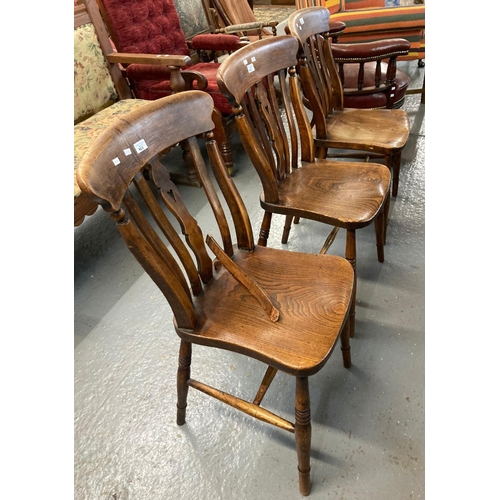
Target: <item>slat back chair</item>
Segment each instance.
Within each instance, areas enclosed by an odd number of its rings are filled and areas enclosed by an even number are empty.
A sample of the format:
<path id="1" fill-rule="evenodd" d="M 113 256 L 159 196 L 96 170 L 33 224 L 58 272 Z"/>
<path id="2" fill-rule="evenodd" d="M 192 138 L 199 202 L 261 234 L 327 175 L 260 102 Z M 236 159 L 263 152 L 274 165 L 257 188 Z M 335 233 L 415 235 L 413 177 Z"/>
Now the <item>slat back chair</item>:
<path id="1" fill-rule="evenodd" d="M 312 122 L 317 156 L 323 158 L 360 157 L 381 158 L 393 173 L 392 195 L 397 197 L 402 151 L 409 137 L 410 125 L 407 113 L 401 109 L 353 109 L 344 107 L 344 95 L 340 76 L 332 54 L 328 9 L 321 7 L 312 7 L 290 14 L 288 27 L 291 34 L 299 41 L 298 66 L 302 87 L 308 108 L 312 111 Z M 386 216 L 390 206 L 386 205 Z M 344 152 L 351 149 L 349 154 Z"/>
<path id="2" fill-rule="evenodd" d="M 294 37 L 284 35 L 257 41 L 229 56 L 220 66 L 218 78 L 219 85 L 232 103 L 237 125 L 243 145 L 259 175 L 263 188 L 260 200 L 264 213 L 258 244 L 266 247 L 273 213 L 285 215 L 285 226 L 281 242 L 286 244 L 293 219 L 304 218 L 335 226 L 320 252 L 326 253 L 340 227 L 347 230 L 345 256 L 356 270 L 356 230 L 375 222 L 378 256 L 380 263 L 384 260 L 383 236 L 385 215 L 382 209 L 387 198 L 391 176 L 388 168 L 382 164 L 347 161 L 334 162 L 326 159 L 315 159 L 313 135 L 300 90 L 296 70 L 298 42 Z M 354 305 L 351 309 L 351 336 L 354 335 L 354 320 L 355 310 Z"/>
<path id="3" fill-rule="evenodd" d="M 177 378 L 178 396 L 177 425 L 185 424 L 188 389 L 192 387 L 250 415 L 294 434 L 297 448 L 300 492 L 307 496 L 310 488 L 311 423 L 308 378 L 324 366 L 340 337 L 344 366 L 350 367 L 349 310 L 353 298 L 354 274 L 349 263 L 341 257 L 330 255 L 313 255 L 255 246 L 248 214 L 241 198 L 226 170 L 220 150 L 214 139 L 212 117 L 213 99 L 202 91 L 187 91 L 151 102 L 119 119 L 105 131 L 85 155 L 76 174 L 81 189 L 110 214 L 129 249 L 164 294 L 174 314 L 174 328 L 181 340 Z M 243 400 L 190 377 L 192 343 L 236 352 L 268 364 L 262 383 L 253 399 Z M 221 234 L 206 237 L 158 159 L 158 153 L 167 151 L 181 141 L 191 154 Z M 295 421 L 290 422 L 262 407 L 261 402 L 278 369 L 296 378 Z M 211 181 L 197 137 L 202 135 L 214 175 L 229 207 L 237 242 L 232 243 L 228 220 Z M 217 257 L 213 262 L 209 250 Z"/>

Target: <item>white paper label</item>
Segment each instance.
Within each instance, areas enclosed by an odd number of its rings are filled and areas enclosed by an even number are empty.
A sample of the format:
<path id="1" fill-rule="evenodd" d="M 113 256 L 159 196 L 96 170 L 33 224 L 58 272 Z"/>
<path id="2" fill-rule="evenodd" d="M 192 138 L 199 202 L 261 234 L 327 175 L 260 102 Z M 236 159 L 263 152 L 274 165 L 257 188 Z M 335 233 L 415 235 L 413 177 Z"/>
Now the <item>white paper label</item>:
<path id="1" fill-rule="evenodd" d="M 141 140 L 135 143 L 134 146 L 134 147 L 138 154 L 139 153 L 140 153 L 148 148 L 148 147 L 144 139 L 141 139 Z"/>
<path id="2" fill-rule="evenodd" d="M 124 150 L 125 157 L 126 156 L 128 156 L 132 154 L 131 150 L 129 149 L 131 148 L 128 148 Z"/>
<path id="3" fill-rule="evenodd" d="M 254 71 L 255 71 L 254 65 L 252 64 L 248 64 L 250 65 L 247 65 L 248 72 L 250 73 Z"/>
<path id="4" fill-rule="evenodd" d="M 115 166 L 116 166 L 120 164 L 120 159 L 119 161 L 118 157 L 117 157 L 112 160 L 112 161 Z"/>

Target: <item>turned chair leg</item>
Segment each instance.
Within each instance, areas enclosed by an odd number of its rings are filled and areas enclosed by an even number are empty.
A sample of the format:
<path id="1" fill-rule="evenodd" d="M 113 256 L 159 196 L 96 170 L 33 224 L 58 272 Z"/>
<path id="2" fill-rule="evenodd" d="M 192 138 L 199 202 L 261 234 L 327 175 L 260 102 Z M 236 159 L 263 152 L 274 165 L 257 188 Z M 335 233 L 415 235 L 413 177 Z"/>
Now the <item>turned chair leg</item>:
<path id="1" fill-rule="evenodd" d="M 382 263 L 384 260 L 384 248 L 385 240 L 384 236 L 385 232 L 385 204 L 387 204 L 389 196 L 375 219 L 375 225 L 376 241 L 378 261 Z"/>
<path id="2" fill-rule="evenodd" d="M 177 425 L 183 425 L 185 421 L 187 402 L 187 396 L 189 387 L 188 385 L 188 381 L 190 377 L 190 371 L 192 347 L 191 343 L 185 341 L 181 341 L 179 355 L 177 377 Z"/>
<path id="3" fill-rule="evenodd" d="M 308 377 L 296 377 L 295 414 L 295 433 L 296 447 L 298 458 L 299 485 L 300 493 L 306 497 L 310 491 L 310 461 L 311 439 L 311 425 L 310 402 L 308 383 Z"/>
<path id="4" fill-rule="evenodd" d="M 391 201 L 390 196 L 387 196 L 383 209 L 384 213 L 384 219 L 383 238 L 383 242 L 384 246 L 386 244 L 387 232 L 388 223 L 389 217 L 390 205 Z"/>
<path id="5" fill-rule="evenodd" d="M 214 137 L 219 146 L 225 164 L 229 175 L 233 176 L 233 160 L 231 138 L 231 134 L 228 130 L 224 122 L 224 119 L 221 113 L 216 108 L 211 115 L 215 125 L 214 131 Z"/>
<path id="6" fill-rule="evenodd" d="M 290 231 L 292 223 L 293 217 L 294 219 L 293 215 L 287 215 L 285 221 L 285 223 L 283 231 L 281 243 L 283 244 L 287 244 Z"/>
<path id="7" fill-rule="evenodd" d="M 392 160 L 392 172 L 393 176 L 392 183 L 392 196 L 397 198 L 398 191 L 401 160 L 401 156 L 402 154 L 400 150 L 399 152 L 394 154 Z"/>
<path id="8" fill-rule="evenodd" d="M 258 244 L 258 245 L 266 247 L 267 245 L 267 241 L 269 236 L 270 228 L 271 224 L 272 214 L 271 212 L 265 212 L 263 218 L 259 235 Z"/>
<path id="9" fill-rule="evenodd" d="M 350 340 L 350 320 L 347 316 L 346 322 L 342 330 L 341 335 L 341 349 L 343 361 L 344 368 L 351 368 L 351 354 L 350 349 L 351 351 Z"/>
<path id="10" fill-rule="evenodd" d="M 346 238 L 346 246 L 345 257 L 350 263 L 353 269 L 354 273 L 354 279 L 352 299 L 349 322 L 350 337 L 354 337 L 355 331 L 355 315 L 356 293 L 357 286 L 356 263 L 356 237 L 355 230 L 347 229 Z"/>

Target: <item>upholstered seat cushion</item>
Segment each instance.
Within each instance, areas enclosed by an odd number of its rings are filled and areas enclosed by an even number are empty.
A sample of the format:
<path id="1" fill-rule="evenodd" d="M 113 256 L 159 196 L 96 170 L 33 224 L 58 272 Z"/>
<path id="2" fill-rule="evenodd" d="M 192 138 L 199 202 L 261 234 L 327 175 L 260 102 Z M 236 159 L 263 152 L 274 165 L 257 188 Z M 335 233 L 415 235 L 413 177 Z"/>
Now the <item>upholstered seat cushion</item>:
<path id="1" fill-rule="evenodd" d="M 115 120 L 119 117 L 147 103 L 148 101 L 136 99 L 128 99 L 117 102 L 94 115 L 86 120 L 81 122 L 74 126 L 74 196 L 75 198 L 81 195 L 81 190 L 76 180 L 76 170 L 84 154 L 98 135 L 99 135 Z"/>

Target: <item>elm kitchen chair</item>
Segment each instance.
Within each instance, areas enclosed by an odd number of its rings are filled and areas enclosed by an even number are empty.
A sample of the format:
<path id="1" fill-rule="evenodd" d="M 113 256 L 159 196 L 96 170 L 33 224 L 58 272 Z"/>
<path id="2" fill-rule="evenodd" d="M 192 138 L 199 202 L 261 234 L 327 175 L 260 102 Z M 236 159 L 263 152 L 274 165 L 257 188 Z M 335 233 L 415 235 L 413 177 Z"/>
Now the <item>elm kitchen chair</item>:
<path id="1" fill-rule="evenodd" d="M 330 157 L 341 157 L 344 153 L 338 150 L 353 150 L 361 152 L 361 156 L 381 157 L 392 170 L 392 196 L 397 196 L 402 151 L 409 137 L 410 125 L 408 114 L 402 109 L 353 109 L 344 107 L 344 94 L 338 71 L 332 54 L 329 34 L 329 11 L 322 7 L 312 7 L 293 13 L 289 19 L 289 31 L 299 41 L 298 68 L 304 94 L 313 115 L 315 145 L 318 156 L 324 158 L 331 152 Z"/>
<path id="2" fill-rule="evenodd" d="M 340 338 L 344 367 L 350 367 L 349 311 L 354 293 L 354 271 L 343 257 L 292 252 L 255 245 L 249 216 L 240 196 L 227 172 L 212 130 L 213 99 L 202 91 L 187 91 L 147 103 L 139 109 L 117 119 L 94 143 L 84 156 L 77 172 L 77 180 L 83 192 L 109 212 L 128 248 L 163 293 L 173 310 L 175 331 L 181 339 L 177 377 L 177 425 L 185 424 L 188 388 L 194 388 L 250 415 L 295 434 L 300 492 L 308 496 L 310 487 L 311 414 L 308 378 L 323 368 Z M 191 378 L 191 357 L 193 344 L 228 350 L 263 362 L 267 367 L 262 383 L 254 399 L 247 401 Z M 218 225 L 219 234 L 204 236 L 196 220 L 190 214 L 168 172 L 158 160 L 158 154 L 181 141 L 190 153 Z M 290 422 L 262 407 L 261 402 L 278 369 L 296 378 L 295 421 Z M 237 243 L 233 245 L 227 218 L 209 176 L 197 136 L 203 137 L 213 172 L 232 216 Z M 208 249 L 215 255 L 215 261 L 210 257 Z M 164 210 L 173 214 L 170 220 Z"/>
<path id="3" fill-rule="evenodd" d="M 311 126 L 303 103 L 296 71 L 298 42 L 293 36 L 281 35 L 254 42 L 227 57 L 219 67 L 218 84 L 232 104 L 241 141 L 259 176 L 263 189 L 260 199 L 264 214 L 258 243 L 266 247 L 273 214 L 286 215 L 283 239 L 287 239 L 292 219 L 299 217 L 320 222 L 339 228 L 346 228 L 346 245 L 345 256 L 356 271 L 356 230 L 374 223 L 377 243 L 378 258 L 381 263 L 384 259 L 384 204 L 388 198 L 391 178 L 390 170 L 383 164 L 316 159 L 314 153 L 315 149 Z M 355 306 L 352 302 L 350 323 L 350 336 L 354 335 Z M 328 239 L 320 252 L 324 254 L 330 245 Z"/>

